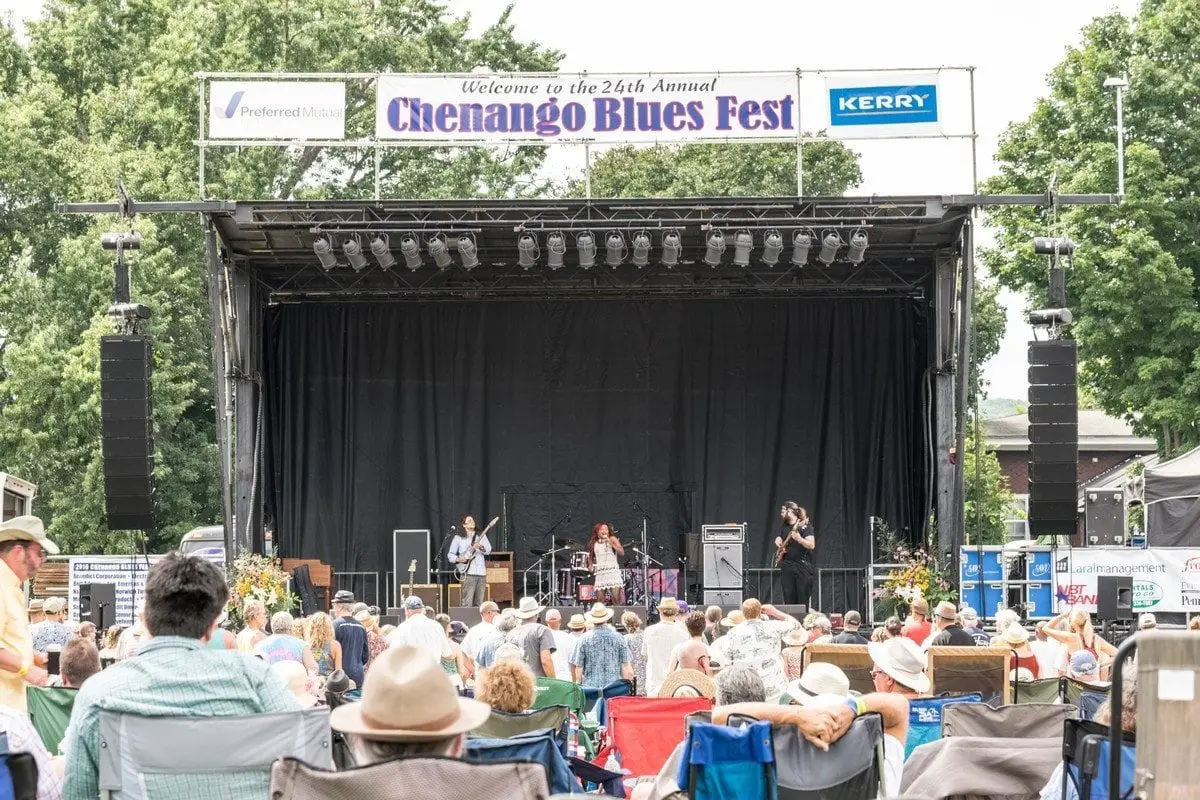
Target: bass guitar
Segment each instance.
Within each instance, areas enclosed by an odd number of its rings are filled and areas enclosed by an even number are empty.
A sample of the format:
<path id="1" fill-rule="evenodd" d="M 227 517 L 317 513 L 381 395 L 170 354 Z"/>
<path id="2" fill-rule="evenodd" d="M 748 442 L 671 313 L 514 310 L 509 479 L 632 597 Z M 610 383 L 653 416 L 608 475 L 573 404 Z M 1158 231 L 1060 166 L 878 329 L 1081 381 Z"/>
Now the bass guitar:
<path id="1" fill-rule="evenodd" d="M 455 577 L 460 580 L 466 576 L 468 569 L 476 554 L 480 540 L 499 522 L 500 517 L 496 516 L 489 523 L 482 532 L 475 533 L 467 550 L 461 553 L 456 557 L 454 568 Z"/>

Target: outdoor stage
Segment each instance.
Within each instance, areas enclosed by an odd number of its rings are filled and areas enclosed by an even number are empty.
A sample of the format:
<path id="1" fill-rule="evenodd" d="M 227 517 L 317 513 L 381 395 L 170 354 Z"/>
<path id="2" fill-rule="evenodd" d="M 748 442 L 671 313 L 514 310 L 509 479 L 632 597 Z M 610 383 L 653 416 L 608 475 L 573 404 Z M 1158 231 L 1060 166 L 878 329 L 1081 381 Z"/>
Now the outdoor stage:
<path id="1" fill-rule="evenodd" d="M 919 537 L 932 515 L 949 552 L 961 532 L 961 477 L 949 460 L 963 388 L 965 314 L 952 314 L 969 286 L 971 198 L 899 197 L 895 198 L 368 202 L 250 202 L 201 204 L 208 220 L 219 416 L 231 401 L 232 430 L 221 430 L 229 517 L 236 545 L 261 549 L 265 526 L 282 555 L 322 559 L 340 572 L 391 572 L 393 529 L 429 529 L 434 549 L 463 514 L 502 518 L 493 547 L 514 552 L 518 573 L 553 533 L 583 543 L 594 521 L 611 520 L 626 543 L 640 536 L 644 508 L 654 557 L 673 568 L 687 554 L 693 579 L 701 573 L 695 537 L 703 523 L 748 522 L 747 568 L 769 566 L 781 500 L 796 499 L 814 519 L 819 567 L 862 568 L 871 560 L 870 518 Z M 425 243 L 439 235 L 454 246 L 462 235 L 474 240 L 480 265 L 467 270 L 455 245 L 448 269 L 436 267 Z M 366 247 L 380 234 L 389 234 L 395 265 L 384 270 Z M 755 243 L 746 268 L 733 263 L 736 231 L 749 231 Z M 360 270 L 345 262 L 340 244 L 358 236 L 368 257 Z M 548 268 L 548 236 L 558 231 L 568 244 L 561 269 Z M 860 229 L 870 242 L 861 264 L 847 262 L 845 242 Z M 793 266 L 792 236 L 809 230 L 814 240 L 805 265 Z M 596 265 L 583 268 L 575 239 L 586 230 L 596 238 Z M 817 261 L 821 239 L 832 231 L 844 242 L 830 266 Z M 776 265 L 764 264 L 762 242 L 775 230 L 786 243 Z M 327 271 L 313 253 L 317 238 L 332 240 L 339 263 Z M 646 267 L 635 266 L 629 246 L 640 231 L 652 240 Z M 678 264 L 663 265 L 663 236 L 675 231 L 682 241 Z M 421 242 L 419 268 L 407 267 L 399 243 L 409 234 Z M 626 242 L 617 267 L 606 265 L 605 240 L 615 232 Z M 525 235 L 537 242 L 534 267 L 521 267 L 517 241 Z M 727 244 L 716 268 L 703 260 L 714 232 Z M 861 597 L 862 585 L 847 585 L 835 594 Z"/>

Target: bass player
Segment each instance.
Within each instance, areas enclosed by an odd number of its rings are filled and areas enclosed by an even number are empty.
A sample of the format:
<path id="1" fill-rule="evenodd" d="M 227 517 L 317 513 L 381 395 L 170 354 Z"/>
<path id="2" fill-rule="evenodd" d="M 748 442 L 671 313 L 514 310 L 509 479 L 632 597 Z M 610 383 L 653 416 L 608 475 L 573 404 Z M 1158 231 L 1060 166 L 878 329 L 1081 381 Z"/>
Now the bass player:
<path id="1" fill-rule="evenodd" d="M 793 501 L 786 501 L 781 508 L 781 535 L 775 539 L 777 564 L 780 568 L 784 600 L 786 604 L 805 604 L 809 608 L 815 570 L 813 555 L 815 548 L 815 537 L 805 509 Z"/>
<path id="2" fill-rule="evenodd" d="M 467 514 L 462 520 L 460 530 L 452 539 L 448 553 L 449 560 L 456 565 L 466 565 L 465 574 L 460 575 L 461 587 L 461 605 L 465 607 L 478 607 L 486 600 L 486 567 L 485 556 L 493 551 L 486 530 L 477 535 L 475 518 Z"/>

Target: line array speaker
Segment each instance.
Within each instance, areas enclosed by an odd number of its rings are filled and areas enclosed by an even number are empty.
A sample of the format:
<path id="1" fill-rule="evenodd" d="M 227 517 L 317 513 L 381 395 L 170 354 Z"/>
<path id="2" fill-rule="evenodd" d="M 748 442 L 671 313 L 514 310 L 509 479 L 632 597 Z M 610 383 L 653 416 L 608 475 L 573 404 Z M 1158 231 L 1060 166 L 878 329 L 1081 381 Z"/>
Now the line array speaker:
<path id="1" fill-rule="evenodd" d="M 111 530 L 153 530 L 155 526 L 156 496 L 154 477 L 151 382 L 152 354 L 150 343 L 145 337 L 137 335 L 102 336 L 100 369 L 102 446 L 107 524 Z"/>
<path id="2" fill-rule="evenodd" d="M 1030 397 L 1028 436 L 1030 443 L 1029 482 L 1029 528 L 1031 536 L 1053 535 L 1070 536 L 1077 531 L 1078 463 L 1077 352 L 1075 341 L 1066 339 L 1029 342 L 1028 349 Z"/>

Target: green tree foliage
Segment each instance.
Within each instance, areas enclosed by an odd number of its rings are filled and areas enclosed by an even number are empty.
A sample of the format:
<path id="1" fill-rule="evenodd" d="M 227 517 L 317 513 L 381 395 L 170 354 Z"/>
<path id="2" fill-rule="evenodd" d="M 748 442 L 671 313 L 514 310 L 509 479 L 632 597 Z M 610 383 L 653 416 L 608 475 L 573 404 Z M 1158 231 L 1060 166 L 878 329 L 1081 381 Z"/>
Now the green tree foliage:
<path id="1" fill-rule="evenodd" d="M 987 441 L 980 442 L 979 459 L 976 458 L 975 421 L 968 421 L 963 458 L 965 493 L 965 530 L 970 544 L 1002 544 L 1007 541 L 1007 528 L 1004 522 L 1011 518 L 1015 498 L 1001 469 L 995 453 L 987 448 Z"/>
<path id="2" fill-rule="evenodd" d="M 970 365 L 968 407 L 974 408 L 976 393 L 983 397 L 987 396 L 987 383 L 982 376 L 982 366 L 998 353 L 1005 332 L 1006 324 L 1005 313 L 998 300 L 999 285 L 993 280 L 978 280 L 975 286 L 975 290 L 971 322 L 972 330 Z"/>
<path id="3" fill-rule="evenodd" d="M 1128 75 L 1130 88 L 1126 94 L 1126 203 L 1117 207 L 1086 206 L 1060 209 L 1056 217 L 1045 209 L 1010 207 L 989 211 L 989 220 L 998 230 L 998 247 L 985 255 L 989 267 L 1004 285 L 1029 292 L 1036 306 L 1047 300 L 1047 260 L 1032 253 L 1032 236 L 1050 233 L 1067 234 L 1080 245 L 1067 276 L 1068 300 L 1077 320 L 1071 331 L 1081 350 L 1081 378 L 1089 395 L 1106 412 L 1130 419 L 1139 432 L 1156 436 L 1161 449 L 1170 453 L 1200 441 L 1200 312 L 1197 308 L 1197 274 L 1200 269 L 1200 66 L 1195 43 L 1200 40 L 1200 11 L 1195 0 L 1145 0 L 1132 21 L 1116 13 L 1096 19 L 1083 30 L 1082 39 L 1049 74 L 1049 96 L 1039 100 L 1028 118 L 1009 127 L 999 149 L 1000 174 L 985 187 L 991 192 L 1044 192 L 1056 174 L 1058 192 L 1116 192 L 1114 100 L 1102 84 L 1107 77 Z"/>
<path id="4" fill-rule="evenodd" d="M 98 220 L 52 214 L 55 201 L 112 200 L 119 179 L 136 199 L 194 199 L 197 194 L 197 101 L 195 71 L 390 71 L 553 70 L 559 54 L 515 38 L 506 14 L 476 37 L 468 35 L 468 19 L 453 17 L 431 0 L 292 0 L 283 4 L 232 0 L 49 0 L 23 47 L 8 29 L 0 30 L 0 397 L 0 443 L 5 469 L 39 484 L 38 510 L 68 552 L 115 552 L 129 549 L 129 535 L 108 532 L 103 517 L 103 480 L 100 457 L 98 365 L 99 338 L 112 330 L 104 315 L 112 297 L 112 260 L 99 247 L 99 233 L 132 224 L 146 239 L 133 261 L 133 295 L 155 314 L 145 328 L 155 346 L 154 415 L 161 526 L 147 545 L 153 550 L 170 545 L 189 527 L 219 520 L 211 344 L 202 230 L 196 217 L 181 215 Z M 208 195 L 227 198 L 367 196 L 372 190 L 373 155 L 349 150 L 248 148 L 209 152 Z M 382 161 L 382 185 L 387 197 L 508 196 L 537 191 L 541 148 L 509 151 L 393 148 Z M 364 83 L 348 85 L 348 133 L 355 136 L 373 127 L 374 88 Z"/>

